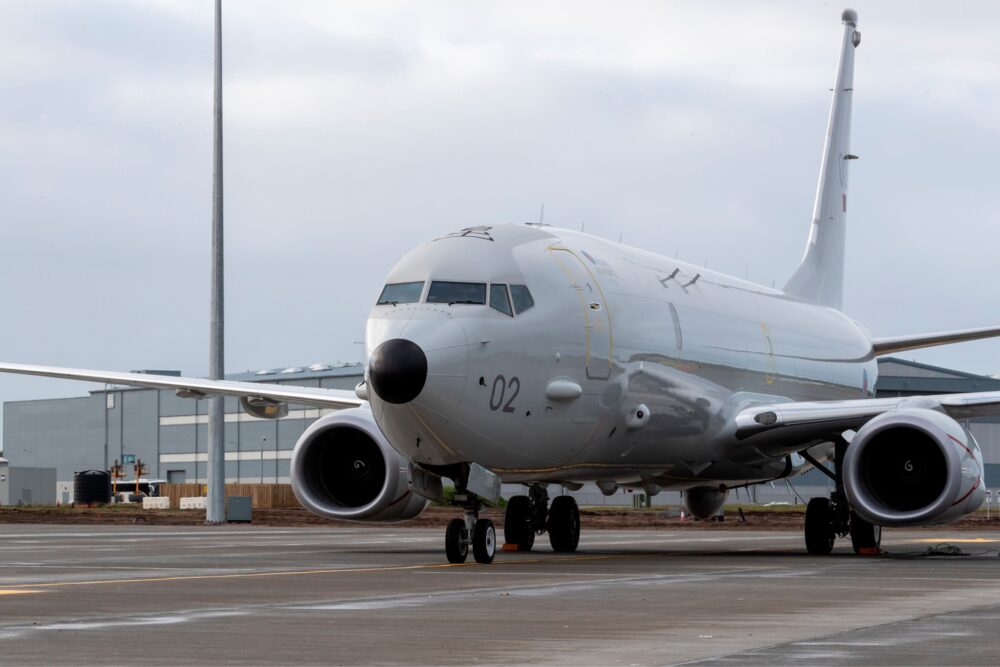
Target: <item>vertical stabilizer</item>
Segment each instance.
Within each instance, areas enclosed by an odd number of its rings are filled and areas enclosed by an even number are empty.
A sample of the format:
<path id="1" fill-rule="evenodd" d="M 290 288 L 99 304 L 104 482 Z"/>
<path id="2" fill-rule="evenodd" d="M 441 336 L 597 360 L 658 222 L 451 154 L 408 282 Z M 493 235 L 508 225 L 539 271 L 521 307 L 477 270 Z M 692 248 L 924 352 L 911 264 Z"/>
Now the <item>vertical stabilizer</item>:
<path id="1" fill-rule="evenodd" d="M 857 12 L 847 9 L 843 13 L 844 32 L 821 166 L 810 233 L 803 261 L 784 288 L 785 292 L 811 302 L 839 309 L 842 303 L 846 224 L 848 169 L 849 161 L 857 158 L 849 152 L 851 109 L 853 92 L 854 52 L 860 41 L 860 34 L 857 30 Z"/>

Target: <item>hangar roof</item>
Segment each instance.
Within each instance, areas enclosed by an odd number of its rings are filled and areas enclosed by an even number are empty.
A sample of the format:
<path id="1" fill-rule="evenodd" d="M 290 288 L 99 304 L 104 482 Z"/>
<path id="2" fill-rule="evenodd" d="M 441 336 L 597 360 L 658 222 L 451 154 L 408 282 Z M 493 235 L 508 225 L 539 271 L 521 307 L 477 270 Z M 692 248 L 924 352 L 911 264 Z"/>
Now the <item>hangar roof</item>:
<path id="1" fill-rule="evenodd" d="M 1000 390 L 1000 379 L 987 376 L 930 365 L 894 357 L 885 357 L 878 360 L 879 373 L 876 384 L 876 389 L 879 395 L 916 394 L 929 394 Z"/>

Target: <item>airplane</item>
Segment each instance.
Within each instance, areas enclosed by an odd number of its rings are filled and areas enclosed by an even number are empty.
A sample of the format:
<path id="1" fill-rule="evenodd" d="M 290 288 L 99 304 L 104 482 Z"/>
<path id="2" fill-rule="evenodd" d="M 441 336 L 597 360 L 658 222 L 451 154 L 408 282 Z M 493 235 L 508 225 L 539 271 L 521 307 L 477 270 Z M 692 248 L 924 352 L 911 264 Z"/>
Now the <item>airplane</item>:
<path id="1" fill-rule="evenodd" d="M 443 500 L 443 478 L 455 482 L 453 505 L 463 513 L 447 524 L 444 547 L 449 562 L 493 562 L 497 548 L 496 528 L 479 510 L 499 498 L 501 482 L 525 485 L 525 493 L 510 498 L 505 511 L 504 542 L 526 551 L 546 532 L 554 552 L 576 551 L 580 534 L 580 512 L 572 496 L 548 497 L 550 484 L 573 490 L 591 482 L 609 496 L 618 489 L 681 490 L 687 510 L 698 519 L 715 515 L 732 489 L 789 478 L 816 468 L 834 480 L 834 493 L 807 502 L 804 543 L 809 554 L 830 554 L 836 538 L 848 536 L 856 553 L 879 549 L 882 526 L 913 526 L 952 521 L 977 509 L 985 498 L 983 458 L 976 441 L 958 420 L 1000 413 L 1000 392 L 874 399 L 878 357 L 906 350 L 999 336 L 1000 327 L 874 339 L 865 327 L 842 312 L 848 170 L 853 159 L 849 144 L 855 51 L 860 43 L 856 12 L 845 9 L 840 54 L 810 231 L 803 261 L 783 289 L 770 288 L 577 231 L 536 224 L 481 225 L 441 236 L 414 248 L 391 270 L 366 322 L 366 379 L 353 391 L 5 363 L 0 371 L 125 385 L 174 389 L 182 396 L 235 395 L 250 414 L 265 419 L 281 419 L 291 403 L 338 409 L 312 423 L 296 443 L 289 467 L 293 491 L 304 508 L 327 518 L 394 523 L 418 516 L 431 500 Z"/>

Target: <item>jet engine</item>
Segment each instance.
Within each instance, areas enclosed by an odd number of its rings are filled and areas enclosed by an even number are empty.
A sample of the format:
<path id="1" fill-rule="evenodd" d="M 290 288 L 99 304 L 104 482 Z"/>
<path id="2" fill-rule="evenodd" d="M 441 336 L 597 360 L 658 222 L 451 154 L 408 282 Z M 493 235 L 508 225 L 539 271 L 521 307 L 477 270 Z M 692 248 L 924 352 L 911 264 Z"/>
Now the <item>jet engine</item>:
<path id="1" fill-rule="evenodd" d="M 700 486 L 684 490 L 683 499 L 686 507 L 693 516 L 699 519 L 706 519 L 716 515 L 723 506 L 727 496 L 727 491 L 713 486 Z"/>
<path id="2" fill-rule="evenodd" d="M 393 449 L 376 425 L 369 409 L 355 408 L 340 411 L 323 417 L 312 424 L 300 437 L 292 453 L 290 473 L 293 492 L 303 506 L 315 514 L 335 519 L 380 522 L 401 521 L 415 517 L 423 511 L 427 503 L 426 498 L 413 492 L 411 485 L 411 464 Z"/>
<path id="3" fill-rule="evenodd" d="M 927 408 L 905 408 L 884 413 L 868 421 L 857 433 L 844 454 L 843 479 L 848 500 L 857 514 L 873 524 L 885 526 L 904 526 L 949 522 L 976 510 L 984 500 L 983 461 L 979 447 L 972 435 L 956 421 L 945 414 Z"/>

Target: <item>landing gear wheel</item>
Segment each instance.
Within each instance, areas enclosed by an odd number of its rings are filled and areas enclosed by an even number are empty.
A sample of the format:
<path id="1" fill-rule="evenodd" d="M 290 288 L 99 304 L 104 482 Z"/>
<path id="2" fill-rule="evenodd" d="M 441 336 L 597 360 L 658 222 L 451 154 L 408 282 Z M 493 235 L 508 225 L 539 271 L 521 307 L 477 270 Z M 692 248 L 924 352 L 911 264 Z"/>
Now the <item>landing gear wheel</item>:
<path id="1" fill-rule="evenodd" d="M 549 511 L 547 528 L 551 545 L 555 552 L 571 552 L 576 551 L 578 545 L 580 533 L 580 520 L 579 511 L 575 499 L 569 496 L 560 496 L 553 500 Z"/>
<path id="2" fill-rule="evenodd" d="M 831 553 L 836 535 L 833 525 L 833 514 L 829 498 L 817 497 L 810 500 L 807 506 L 805 518 L 805 542 L 808 553 L 814 555 L 827 555 Z"/>
<path id="3" fill-rule="evenodd" d="M 505 543 L 518 545 L 518 551 L 531 551 L 535 538 L 535 532 L 531 524 L 531 502 L 529 497 L 524 495 L 510 497 L 505 511 L 504 532 Z"/>
<path id="4" fill-rule="evenodd" d="M 464 520 L 460 519 L 454 519 L 449 522 L 446 531 L 445 543 L 446 549 L 446 555 L 449 562 L 455 564 L 465 563 L 468 553 L 468 544 L 465 538 L 466 529 Z"/>
<path id="5" fill-rule="evenodd" d="M 862 519 L 852 512 L 850 519 L 850 533 L 853 550 L 857 554 L 861 554 L 863 551 L 869 553 L 873 548 L 876 552 L 880 549 L 881 535 L 881 527 Z"/>
<path id="6" fill-rule="evenodd" d="M 474 525 L 473 537 L 472 544 L 475 561 L 482 564 L 488 564 L 493 562 L 496 550 L 496 535 L 494 525 L 492 521 L 488 519 L 478 519 Z"/>

